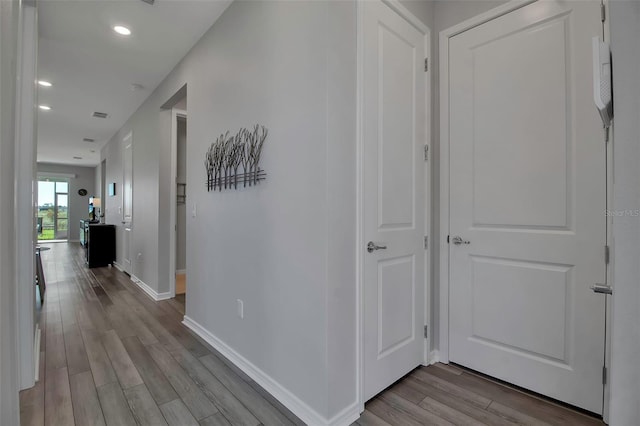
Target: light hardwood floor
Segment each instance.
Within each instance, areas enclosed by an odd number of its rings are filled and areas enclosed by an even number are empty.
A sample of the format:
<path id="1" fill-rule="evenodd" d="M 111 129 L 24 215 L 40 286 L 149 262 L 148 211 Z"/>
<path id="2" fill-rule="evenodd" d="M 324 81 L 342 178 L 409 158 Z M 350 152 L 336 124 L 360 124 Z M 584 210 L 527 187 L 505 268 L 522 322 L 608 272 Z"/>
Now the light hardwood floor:
<path id="1" fill-rule="evenodd" d="M 79 244 L 49 244 L 52 249 L 42 254 L 48 290 L 39 317 L 42 330 L 40 365 L 40 380 L 35 387 L 20 393 L 21 425 L 115 425 L 298 425 L 304 424 L 237 368 L 181 324 L 185 309 L 184 297 L 155 303 L 133 284 L 126 275 L 113 268 L 86 269 Z M 417 369 L 366 405 L 366 410 L 355 424 L 363 426 L 370 425 L 602 425 L 601 421 L 491 381 L 456 367 L 437 365 Z"/>

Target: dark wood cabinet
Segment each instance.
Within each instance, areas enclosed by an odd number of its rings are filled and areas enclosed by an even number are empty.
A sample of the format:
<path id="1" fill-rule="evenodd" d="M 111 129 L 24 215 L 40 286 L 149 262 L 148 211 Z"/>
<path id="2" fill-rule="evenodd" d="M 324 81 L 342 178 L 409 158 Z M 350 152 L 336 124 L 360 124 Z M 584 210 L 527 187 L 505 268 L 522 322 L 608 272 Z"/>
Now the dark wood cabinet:
<path id="1" fill-rule="evenodd" d="M 85 236 L 86 260 L 89 268 L 108 266 L 115 261 L 116 252 L 115 245 L 115 226 L 104 224 L 88 224 L 88 229 Z"/>

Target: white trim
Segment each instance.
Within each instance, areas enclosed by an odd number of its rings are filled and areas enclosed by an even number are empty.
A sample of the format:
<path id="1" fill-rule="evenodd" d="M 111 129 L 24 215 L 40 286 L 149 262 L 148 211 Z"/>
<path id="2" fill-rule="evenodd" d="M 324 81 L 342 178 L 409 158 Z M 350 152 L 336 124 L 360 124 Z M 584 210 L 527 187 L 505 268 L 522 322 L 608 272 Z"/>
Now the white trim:
<path id="1" fill-rule="evenodd" d="M 440 362 L 439 352 L 438 350 L 434 350 L 429 353 L 429 360 L 427 365 L 432 365 L 437 363 Z"/>
<path id="2" fill-rule="evenodd" d="M 408 22 L 424 35 L 430 34 L 430 29 L 419 19 L 414 15 L 398 0 L 382 0 L 383 4 L 384 3 L 397 13 L 397 14 Z"/>
<path id="3" fill-rule="evenodd" d="M 364 53 L 363 49 L 364 37 L 363 27 L 364 21 L 363 0 L 358 0 L 356 4 L 357 21 L 356 25 L 357 29 L 357 54 L 356 121 L 356 248 L 356 329 L 356 399 L 359 411 L 363 412 L 365 408 L 364 393 L 364 271 L 365 240 L 363 215 L 364 211 L 364 164 L 363 115 L 364 91 L 362 87 L 364 79 Z"/>
<path id="4" fill-rule="evenodd" d="M 140 288 L 155 301 L 159 301 L 169 299 L 173 297 L 170 292 L 166 292 L 160 293 L 157 292 L 152 288 L 137 277 L 135 275 L 131 275 L 130 278 L 132 282 L 133 282 Z"/>
<path id="5" fill-rule="evenodd" d="M 208 343 L 263 388 L 304 422 L 309 425 L 326 426 L 336 426 L 349 425 L 359 418 L 360 414 L 359 404 L 355 403 L 343 410 L 331 419 L 327 419 L 287 389 L 268 374 L 238 353 L 224 342 L 209 332 L 205 328 L 185 314 L 183 324 Z"/>
<path id="6" fill-rule="evenodd" d="M 115 261 L 113 261 L 112 265 L 121 272 L 126 273 L 122 265 Z"/>
<path id="7" fill-rule="evenodd" d="M 449 246 L 447 239 L 449 232 L 449 195 L 450 191 L 449 180 L 450 163 L 449 152 L 449 62 L 449 39 L 463 32 L 532 3 L 537 0 L 513 0 L 509 2 L 440 32 L 439 47 L 440 77 L 440 230 L 439 301 L 439 345 L 438 349 L 440 361 L 444 363 L 449 363 Z"/>
<path id="8" fill-rule="evenodd" d="M 609 375 L 608 379 L 604 385 L 603 398 L 603 411 L 602 415 L 604 423 L 609 424 L 610 420 L 611 386 L 610 374 L 611 370 L 611 356 L 612 350 L 611 346 L 612 328 L 612 297 L 606 296 L 605 350 L 605 366 Z M 606 143 L 607 167 L 607 209 L 612 209 L 614 205 L 613 176 L 614 176 L 613 147 L 615 139 L 615 119 L 610 130 L 610 138 L 608 143 Z M 607 217 L 607 245 L 611 248 L 610 261 L 607 267 L 607 271 L 606 280 L 609 285 L 614 285 L 613 274 L 613 268 L 615 252 L 611 249 L 614 247 L 613 236 L 613 226 L 614 216 Z M 605 11 L 605 21 L 603 25 L 603 41 L 611 43 L 609 0 L 603 0 Z"/>
<path id="9" fill-rule="evenodd" d="M 40 352 L 41 330 L 39 324 L 36 324 L 34 338 L 34 357 L 33 355 L 34 363 L 34 383 L 39 380 L 40 372 L 39 368 L 40 362 Z"/>
<path id="10" fill-rule="evenodd" d="M 357 234 L 356 243 L 356 290 L 357 294 L 356 311 L 356 353 L 357 407 L 360 412 L 364 411 L 364 291 L 364 273 L 365 235 L 363 215 L 364 195 L 364 170 L 363 109 L 364 56 L 363 47 L 364 40 L 363 27 L 363 21 L 364 17 L 362 3 L 370 0 L 358 0 L 356 4 L 357 10 L 357 88 L 356 153 L 357 157 L 356 170 L 356 183 L 357 187 L 356 202 L 356 230 Z M 430 209 L 431 203 L 430 172 L 431 158 L 425 167 L 425 234 L 429 236 L 429 247 L 425 252 L 425 298 L 424 323 L 428 325 L 430 316 L 431 268 L 430 256 L 432 248 L 431 225 L 431 214 Z M 425 39 L 424 53 L 431 63 L 430 49 L 431 37 L 431 30 L 397 0 L 380 0 L 424 35 Z M 431 78 L 432 66 L 425 74 L 425 142 L 431 153 Z M 423 363 L 429 362 L 429 350 L 431 339 L 427 338 L 424 343 Z"/>
<path id="11" fill-rule="evenodd" d="M 171 129 L 170 166 L 171 170 L 170 203 L 170 208 L 169 229 L 170 233 L 169 244 L 169 263 L 170 269 L 169 274 L 170 294 L 175 298 L 176 282 L 176 252 L 177 230 L 177 207 L 176 203 L 177 197 L 177 147 L 178 117 L 187 119 L 187 111 L 175 108 L 171 108 Z"/>
<path id="12" fill-rule="evenodd" d="M 186 269 L 176 269 L 175 271 L 175 275 L 182 274 L 186 274 Z"/>

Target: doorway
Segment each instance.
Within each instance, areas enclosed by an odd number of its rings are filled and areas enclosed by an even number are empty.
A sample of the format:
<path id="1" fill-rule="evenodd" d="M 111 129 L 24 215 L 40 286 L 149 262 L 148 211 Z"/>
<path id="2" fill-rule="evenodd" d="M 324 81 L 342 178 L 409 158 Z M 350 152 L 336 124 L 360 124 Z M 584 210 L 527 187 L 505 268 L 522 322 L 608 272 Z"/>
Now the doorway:
<path id="1" fill-rule="evenodd" d="M 606 223 L 607 191 L 607 164 L 605 135 L 593 102 L 591 38 L 603 35 L 599 0 L 575 2 L 555 1 L 512 3 L 495 10 L 495 19 L 468 22 L 441 33 L 441 77 L 442 212 L 442 241 L 441 335 L 442 358 L 595 413 L 603 413 L 606 296 L 593 293 L 590 286 L 607 282 L 607 230 Z"/>
<path id="2" fill-rule="evenodd" d="M 133 215 L 133 144 L 132 133 L 130 132 L 122 139 L 123 165 L 122 204 L 122 224 L 124 229 L 122 246 L 123 260 L 123 271 L 130 275 L 134 274 L 133 268 L 131 247 L 132 243 Z"/>
<path id="3" fill-rule="evenodd" d="M 362 173 L 360 177 L 360 204 L 361 230 L 360 243 L 362 327 L 361 350 L 361 382 L 363 402 L 371 398 L 421 364 L 426 363 L 427 261 L 427 213 L 428 209 L 426 153 L 428 149 L 429 74 L 426 62 L 430 43 L 429 29 L 396 2 L 366 1 L 358 3 L 361 27 L 359 38 L 360 123 L 359 154 Z"/>
<path id="4" fill-rule="evenodd" d="M 182 111 L 176 114 L 176 211 L 176 224 L 175 228 L 176 232 L 175 281 L 176 279 L 175 292 L 176 298 L 183 302 L 186 295 L 186 219 L 187 212 L 186 207 L 187 195 L 186 172 L 187 161 L 186 160 L 187 138 L 187 118 L 185 113 Z"/>
<path id="5" fill-rule="evenodd" d="M 53 240 L 66 241 L 69 237 L 69 183 L 67 178 L 42 178 L 38 180 L 38 199 L 37 222 L 36 226 L 37 230 L 37 237 L 39 241 L 49 241 Z"/>

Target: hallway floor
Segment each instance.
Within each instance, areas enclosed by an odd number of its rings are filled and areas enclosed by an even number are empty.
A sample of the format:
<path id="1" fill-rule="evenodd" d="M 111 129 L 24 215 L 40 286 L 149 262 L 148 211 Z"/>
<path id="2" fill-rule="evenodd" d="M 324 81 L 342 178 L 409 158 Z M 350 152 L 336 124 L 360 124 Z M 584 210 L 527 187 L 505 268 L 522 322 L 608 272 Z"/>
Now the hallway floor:
<path id="1" fill-rule="evenodd" d="M 51 250 L 42 253 L 47 289 L 40 317 L 41 330 L 40 381 L 32 388 L 20 393 L 21 425 L 118 425 L 284 425 L 303 424 L 300 420 L 207 344 L 189 332 L 181 323 L 185 308 L 183 298 L 154 302 L 122 273 L 114 268 L 86 269 L 79 244 L 48 244 Z M 441 364 L 417 369 L 366 405 L 366 409 L 356 425 L 467 425 L 476 424 L 499 425 L 603 425 L 600 421 L 457 368 Z"/>

